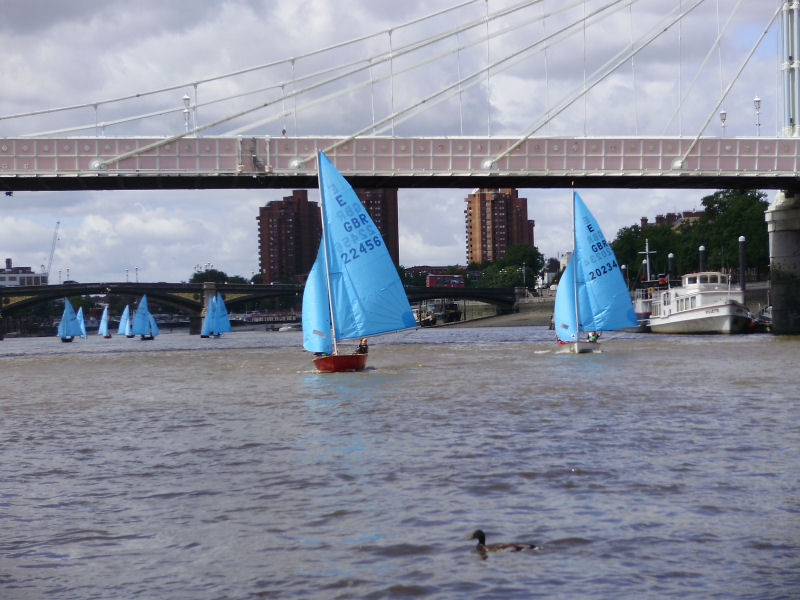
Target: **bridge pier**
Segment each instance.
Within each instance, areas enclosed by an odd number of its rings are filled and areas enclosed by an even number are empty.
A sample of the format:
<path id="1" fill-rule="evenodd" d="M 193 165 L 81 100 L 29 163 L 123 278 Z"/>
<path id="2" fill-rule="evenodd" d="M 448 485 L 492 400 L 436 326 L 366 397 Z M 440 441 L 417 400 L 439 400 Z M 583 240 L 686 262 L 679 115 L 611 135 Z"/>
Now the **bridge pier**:
<path id="1" fill-rule="evenodd" d="M 215 282 L 203 282 L 202 287 L 202 294 L 201 298 L 202 302 L 202 309 L 199 315 L 190 315 L 189 320 L 190 321 L 189 330 L 190 335 L 200 335 L 202 327 L 202 322 L 210 302 L 211 298 L 216 296 L 217 290 Z"/>
<path id="2" fill-rule="evenodd" d="M 779 334 L 800 334 L 800 193 L 779 190 L 774 200 L 765 213 L 769 236 L 770 274 L 772 313 L 772 332 Z"/>

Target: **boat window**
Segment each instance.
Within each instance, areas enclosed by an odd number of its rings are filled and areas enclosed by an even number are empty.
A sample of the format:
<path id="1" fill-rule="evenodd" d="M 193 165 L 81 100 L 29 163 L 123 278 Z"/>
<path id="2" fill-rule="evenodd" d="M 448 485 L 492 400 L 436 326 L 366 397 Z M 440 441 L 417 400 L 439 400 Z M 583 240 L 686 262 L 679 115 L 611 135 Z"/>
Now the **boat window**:
<path id="1" fill-rule="evenodd" d="M 693 284 L 697 283 L 697 277 L 695 276 L 690 276 L 686 278 L 687 284 Z"/>
<path id="2" fill-rule="evenodd" d="M 697 297 L 696 296 L 692 296 L 691 298 L 690 305 L 691 308 L 696 308 L 696 301 Z"/>
<path id="3" fill-rule="evenodd" d="M 710 276 L 709 277 L 709 282 L 712 283 L 719 283 L 718 276 L 714 275 Z"/>
<path id="4" fill-rule="evenodd" d="M 706 275 L 701 275 L 699 278 L 699 283 L 708 283 L 708 276 Z"/>

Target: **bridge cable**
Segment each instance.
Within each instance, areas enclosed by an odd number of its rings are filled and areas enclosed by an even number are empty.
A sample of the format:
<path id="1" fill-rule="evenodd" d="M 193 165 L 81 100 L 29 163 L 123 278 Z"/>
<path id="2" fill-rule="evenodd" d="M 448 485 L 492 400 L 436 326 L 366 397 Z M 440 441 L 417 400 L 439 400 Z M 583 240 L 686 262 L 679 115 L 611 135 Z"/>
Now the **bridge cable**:
<path id="1" fill-rule="evenodd" d="M 697 70 L 687 90 L 679 100 L 679 104 L 674 111 L 662 131 L 662 135 L 666 135 L 667 130 L 683 106 L 689 95 L 703 72 L 706 65 L 713 55 L 715 49 L 720 45 L 722 37 L 726 32 L 743 1 L 744 0 L 738 0 L 720 32 L 718 28 L 718 33 L 716 38 L 711 45 L 703 60 Z M 723 88 L 723 81 L 720 79 L 720 93 Z"/>
<path id="2" fill-rule="evenodd" d="M 697 135 L 688 147 L 679 160 L 675 161 L 673 168 L 683 168 L 687 158 L 699 141 L 706 128 L 738 78 L 774 22 L 776 18 L 783 8 L 778 6 L 757 40 L 750 50 L 718 101 L 708 116 Z"/>
<path id="3" fill-rule="evenodd" d="M 667 30 L 675 24 L 684 14 L 671 17 L 667 14 L 663 20 L 666 24 L 660 24 L 653 27 L 650 34 L 641 36 L 637 47 L 621 51 L 600 67 L 590 76 L 590 80 L 595 80 L 587 86 L 578 86 L 565 96 L 555 109 L 551 118 L 561 113 L 596 86 L 606 77 L 626 62 L 629 58 L 648 46 Z M 509 155 L 539 130 L 547 122 L 540 119 L 522 136 L 505 150 L 492 158 L 490 162 L 495 163 Z M 685 13 L 688 14 L 706 0 L 696 0 Z M 677 13 L 677 7 L 670 12 Z"/>
<path id="4" fill-rule="evenodd" d="M 281 65 L 286 63 L 291 59 L 282 59 L 274 61 L 194 81 L 108 99 L 65 106 L 0 116 L 0 120 L 6 120 L 40 115 L 92 107 L 135 99 L 184 88 L 190 85 L 197 85 L 203 83 L 208 83 Z M 385 30 L 354 38 L 306 53 L 295 58 L 306 58 L 358 43 L 384 34 Z M 481 1 L 482 0 L 467 0 L 458 4 L 412 20 L 398 26 L 394 27 L 395 30 L 408 27 L 423 21 L 431 19 Z"/>

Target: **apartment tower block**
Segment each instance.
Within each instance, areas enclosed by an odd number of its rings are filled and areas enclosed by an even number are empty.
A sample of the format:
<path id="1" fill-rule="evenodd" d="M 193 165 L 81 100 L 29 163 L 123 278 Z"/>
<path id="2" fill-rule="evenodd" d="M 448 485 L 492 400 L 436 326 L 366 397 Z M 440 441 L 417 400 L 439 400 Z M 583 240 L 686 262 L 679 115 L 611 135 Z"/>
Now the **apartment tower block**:
<path id="1" fill-rule="evenodd" d="M 519 244 L 534 245 L 534 221 L 527 218 L 527 198 L 519 198 L 517 190 L 509 188 L 501 189 L 489 189 L 475 189 L 465 200 L 468 206 L 465 210 L 467 263 L 482 263 L 495 261 L 504 257 L 508 246 Z"/>

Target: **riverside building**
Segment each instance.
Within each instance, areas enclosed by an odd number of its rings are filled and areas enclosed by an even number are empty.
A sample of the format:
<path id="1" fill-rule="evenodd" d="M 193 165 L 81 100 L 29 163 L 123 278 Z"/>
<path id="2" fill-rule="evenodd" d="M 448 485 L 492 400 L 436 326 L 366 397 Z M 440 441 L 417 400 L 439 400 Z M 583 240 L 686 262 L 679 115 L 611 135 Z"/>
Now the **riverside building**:
<path id="1" fill-rule="evenodd" d="M 260 209 L 257 219 L 259 230 L 259 269 L 263 283 L 293 282 L 303 282 L 315 260 L 321 237 L 321 224 L 319 203 L 308 200 L 307 190 L 294 190 L 292 194 L 278 201 L 272 201 Z M 399 260 L 398 209 L 396 188 L 380 188 L 376 189 L 355 189 L 356 193 L 380 232 L 390 256 L 396 265 Z"/>
<path id="2" fill-rule="evenodd" d="M 535 222 L 528 219 L 526 198 L 519 198 L 517 190 L 509 188 L 499 189 L 485 188 L 475 190 L 464 199 L 468 206 L 465 210 L 467 263 L 482 263 L 495 261 L 504 257 L 508 246 L 519 244 L 534 245 L 534 232 Z"/>

